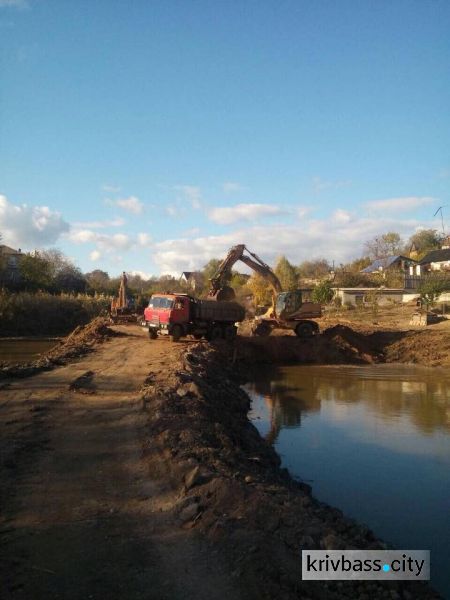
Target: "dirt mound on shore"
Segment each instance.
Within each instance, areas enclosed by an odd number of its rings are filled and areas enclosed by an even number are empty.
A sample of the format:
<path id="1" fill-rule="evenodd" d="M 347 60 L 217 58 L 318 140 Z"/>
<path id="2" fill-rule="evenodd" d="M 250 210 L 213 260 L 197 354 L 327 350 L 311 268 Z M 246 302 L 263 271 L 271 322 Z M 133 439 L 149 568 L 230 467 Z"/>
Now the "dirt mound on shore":
<path id="1" fill-rule="evenodd" d="M 323 331 L 321 335 L 305 340 L 290 335 L 280 336 L 238 338 L 236 346 L 234 360 L 243 360 L 250 364 L 254 362 L 287 363 L 340 364 L 363 364 L 383 361 L 382 353 L 370 337 L 343 325 L 336 325 Z"/>
<path id="2" fill-rule="evenodd" d="M 102 317 L 98 317 L 86 325 L 77 327 L 76 329 L 42 357 L 28 364 L 6 365 L 0 368 L 0 379 L 10 377 L 27 377 L 35 374 L 41 371 L 51 369 L 56 366 L 66 364 L 69 360 L 86 354 L 92 350 L 94 345 L 104 341 L 117 333 L 110 329 L 107 324 L 107 320 Z"/>

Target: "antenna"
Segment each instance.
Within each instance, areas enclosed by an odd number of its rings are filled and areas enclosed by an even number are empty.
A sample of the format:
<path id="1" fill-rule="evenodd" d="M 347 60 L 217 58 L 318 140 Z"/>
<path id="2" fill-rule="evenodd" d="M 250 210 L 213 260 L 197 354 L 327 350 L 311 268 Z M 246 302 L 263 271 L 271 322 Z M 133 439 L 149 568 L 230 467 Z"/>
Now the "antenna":
<path id="1" fill-rule="evenodd" d="M 440 207 L 439 207 L 434 214 L 433 217 L 436 216 L 440 211 L 441 219 L 441 223 L 443 235 L 444 237 L 445 235 L 444 223 L 443 218 L 443 213 L 442 209 L 448 206 L 449 205 L 444 205 Z"/>

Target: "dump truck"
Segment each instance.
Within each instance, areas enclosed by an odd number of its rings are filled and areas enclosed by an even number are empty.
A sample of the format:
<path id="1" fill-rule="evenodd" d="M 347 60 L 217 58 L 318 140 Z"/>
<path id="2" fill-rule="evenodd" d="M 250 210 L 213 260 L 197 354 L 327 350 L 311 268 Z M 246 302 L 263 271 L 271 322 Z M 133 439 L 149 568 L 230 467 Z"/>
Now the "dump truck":
<path id="1" fill-rule="evenodd" d="M 245 319 L 245 309 L 235 301 L 222 301 L 197 299 L 187 294 L 177 293 L 156 293 L 151 296 L 148 306 L 145 310 L 143 324 L 148 330 L 150 339 L 155 339 L 159 336 L 167 335 L 171 337 L 172 341 L 177 341 L 184 337 L 189 335 L 197 339 L 205 338 L 210 341 L 221 340 L 219 339 L 231 340 L 235 338 L 237 333 L 237 324 Z"/>

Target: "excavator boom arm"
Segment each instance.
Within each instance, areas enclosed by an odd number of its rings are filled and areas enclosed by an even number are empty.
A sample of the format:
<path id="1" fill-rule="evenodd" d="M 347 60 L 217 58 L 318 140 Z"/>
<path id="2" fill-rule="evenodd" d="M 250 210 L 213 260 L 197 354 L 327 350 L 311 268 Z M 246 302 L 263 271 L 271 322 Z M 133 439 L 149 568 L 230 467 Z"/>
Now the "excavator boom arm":
<path id="1" fill-rule="evenodd" d="M 220 265 L 217 271 L 211 279 L 211 287 L 208 296 L 216 299 L 221 289 L 225 287 L 227 277 L 230 273 L 233 266 L 238 260 L 240 260 L 260 275 L 267 279 L 274 291 L 274 296 L 278 295 L 282 290 L 281 284 L 277 277 L 270 267 L 255 254 L 249 251 L 244 244 L 233 246 L 227 255 Z M 244 255 L 245 250 L 250 256 Z"/>

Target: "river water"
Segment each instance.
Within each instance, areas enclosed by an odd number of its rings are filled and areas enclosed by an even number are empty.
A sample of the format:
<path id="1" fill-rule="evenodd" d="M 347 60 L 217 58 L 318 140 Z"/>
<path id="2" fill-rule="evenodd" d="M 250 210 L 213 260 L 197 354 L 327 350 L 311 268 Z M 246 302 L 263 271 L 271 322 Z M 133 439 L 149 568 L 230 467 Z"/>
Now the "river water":
<path id="1" fill-rule="evenodd" d="M 0 338 L 0 363 L 4 362 L 13 364 L 30 362 L 36 360 L 40 354 L 45 353 L 53 347 L 58 344 L 58 340 L 53 338 L 51 339 L 46 338 L 42 339 L 37 338 L 29 339 L 22 339 Z"/>
<path id="2" fill-rule="evenodd" d="M 406 365 L 372 365 L 353 367 L 293 366 L 261 371 L 255 381 L 247 384 L 245 389 L 252 399 L 251 419 L 261 434 L 273 444 L 291 474 L 312 485 L 314 496 L 342 510 L 346 515 L 366 524 L 382 539 L 402 549 L 431 549 L 432 583 L 445 597 L 450 599 L 450 372 L 443 369 L 429 369 Z"/>

